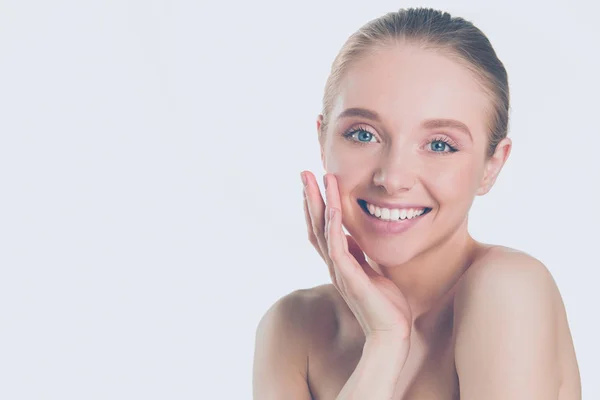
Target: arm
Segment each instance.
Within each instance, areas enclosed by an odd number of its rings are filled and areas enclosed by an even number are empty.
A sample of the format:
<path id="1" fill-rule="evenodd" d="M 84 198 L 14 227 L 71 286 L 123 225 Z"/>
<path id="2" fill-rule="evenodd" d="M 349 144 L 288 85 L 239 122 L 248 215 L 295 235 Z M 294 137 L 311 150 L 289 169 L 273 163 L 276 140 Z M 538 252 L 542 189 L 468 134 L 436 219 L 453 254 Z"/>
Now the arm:
<path id="1" fill-rule="evenodd" d="M 541 400 L 557 400 L 560 385 L 557 334 L 557 308 L 558 290 L 549 272 L 542 263 L 523 253 L 510 253 L 494 259 L 472 271 L 457 294 L 455 301 L 455 327 L 456 331 L 455 360 L 460 383 L 460 398 L 466 400 L 486 399 Z"/>
<path id="2" fill-rule="evenodd" d="M 312 400 L 307 381 L 307 337 L 302 333 L 307 331 L 308 319 L 303 317 L 304 299 L 301 291 L 296 291 L 281 298 L 266 312 L 259 323 L 256 334 L 253 370 L 253 399 L 258 400 L 279 400 L 283 399 L 304 400 Z"/>
<path id="3" fill-rule="evenodd" d="M 366 340 L 361 358 L 355 370 L 335 400 L 368 400 L 386 400 L 394 398 L 395 388 L 409 349 L 409 339 L 390 338 L 391 340 L 385 340 L 372 337 Z"/>

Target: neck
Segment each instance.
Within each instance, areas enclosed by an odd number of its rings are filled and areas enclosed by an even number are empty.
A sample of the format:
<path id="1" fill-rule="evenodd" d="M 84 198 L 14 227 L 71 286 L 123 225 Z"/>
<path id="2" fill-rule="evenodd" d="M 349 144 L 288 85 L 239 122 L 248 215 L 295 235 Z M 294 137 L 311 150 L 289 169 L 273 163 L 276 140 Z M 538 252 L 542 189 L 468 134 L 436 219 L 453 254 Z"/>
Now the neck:
<path id="1" fill-rule="evenodd" d="M 467 232 L 467 219 L 464 223 L 448 238 L 414 257 L 404 264 L 389 266 L 379 265 L 367 257 L 367 261 L 374 269 L 392 281 L 401 291 L 407 300 L 411 308 L 413 320 L 413 324 L 443 302 L 444 298 L 450 293 L 472 261 L 477 242 Z"/>

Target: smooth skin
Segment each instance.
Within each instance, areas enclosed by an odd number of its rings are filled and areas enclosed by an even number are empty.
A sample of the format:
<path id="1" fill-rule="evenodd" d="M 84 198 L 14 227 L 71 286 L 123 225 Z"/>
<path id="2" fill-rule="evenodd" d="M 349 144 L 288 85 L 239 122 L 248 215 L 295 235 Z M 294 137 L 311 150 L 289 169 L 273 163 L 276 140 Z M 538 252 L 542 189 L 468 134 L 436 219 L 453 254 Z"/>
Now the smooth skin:
<path id="1" fill-rule="evenodd" d="M 381 399 L 544 399 L 575 400 L 581 398 L 579 372 L 562 298 L 550 273 L 540 261 L 518 250 L 476 242 L 467 232 L 467 216 L 474 197 L 489 192 L 509 155 L 512 144 L 508 137 L 500 142 L 492 158 L 485 158 L 490 99 L 468 67 L 445 55 L 406 44 L 381 50 L 354 63 L 342 82 L 325 138 L 321 142 L 321 153 L 326 175 L 326 206 L 312 172 L 304 171 L 305 210 L 309 239 L 328 267 L 332 283 L 291 293 L 277 301 L 259 322 L 256 338 L 253 384 L 254 399 L 325 399 L 358 398 Z M 407 231 L 397 235 L 374 234 L 357 199 L 373 202 L 414 203 L 429 207 L 433 210 Z M 467 127 L 469 132 L 439 122 L 451 119 Z M 376 116 L 359 113 L 345 113 L 350 109 L 372 110 Z M 342 221 L 350 235 L 343 234 Z"/>
<path id="2" fill-rule="evenodd" d="M 343 233 L 341 221 L 341 205 L 335 177 L 327 178 L 326 174 L 324 181 L 326 189 L 327 205 L 319 204 L 321 208 L 325 206 L 324 212 L 314 212 L 314 222 L 308 206 L 306 195 L 304 197 L 305 214 L 311 235 L 309 239 L 329 267 L 330 276 L 335 287 L 352 311 L 366 336 L 389 336 L 404 339 L 409 337 L 412 326 L 412 319 L 409 305 L 400 290 L 388 279 L 373 270 L 367 262 L 363 253 L 352 237 Z M 306 178 L 302 179 L 308 183 Z"/>

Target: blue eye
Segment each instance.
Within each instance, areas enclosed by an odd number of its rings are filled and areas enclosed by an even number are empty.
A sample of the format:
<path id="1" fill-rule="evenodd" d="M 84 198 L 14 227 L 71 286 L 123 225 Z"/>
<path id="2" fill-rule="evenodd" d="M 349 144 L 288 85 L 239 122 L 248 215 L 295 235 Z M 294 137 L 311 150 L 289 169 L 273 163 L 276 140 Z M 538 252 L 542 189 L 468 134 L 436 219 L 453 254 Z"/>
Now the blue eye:
<path id="1" fill-rule="evenodd" d="M 451 145 L 443 138 L 439 138 L 431 141 L 428 143 L 433 152 L 440 153 L 453 153 L 457 151 L 457 149 Z M 443 150 L 448 149 L 448 152 Z"/>
<path id="2" fill-rule="evenodd" d="M 359 131 L 358 134 L 358 140 L 361 141 L 370 141 L 370 139 L 374 136 L 369 132 L 363 131 Z"/>
<path id="3" fill-rule="evenodd" d="M 375 136 L 371 133 L 365 130 L 360 128 L 356 128 L 349 131 L 343 135 L 346 138 L 351 138 L 351 140 L 355 141 L 362 144 L 363 143 L 376 142 Z"/>
<path id="4" fill-rule="evenodd" d="M 446 147 L 450 147 L 447 144 L 441 141 L 433 141 L 429 144 L 433 145 L 430 147 L 434 150 L 432 151 L 443 151 Z"/>

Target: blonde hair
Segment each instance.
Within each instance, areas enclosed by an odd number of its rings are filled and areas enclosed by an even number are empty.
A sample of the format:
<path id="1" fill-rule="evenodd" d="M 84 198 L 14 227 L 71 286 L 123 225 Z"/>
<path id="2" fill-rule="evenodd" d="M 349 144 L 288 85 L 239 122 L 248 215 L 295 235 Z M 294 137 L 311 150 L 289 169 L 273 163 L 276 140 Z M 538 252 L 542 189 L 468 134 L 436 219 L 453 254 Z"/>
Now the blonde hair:
<path id="1" fill-rule="evenodd" d="M 339 85 L 350 65 L 357 59 L 364 57 L 380 49 L 389 48 L 402 42 L 408 42 L 426 49 L 433 49 L 439 51 L 463 64 L 473 72 L 490 98 L 492 105 L 489 116 L 488 133 L 489 142 L 486 156 L 490 157 L 494 154 L 497 144 L 507 135 L 509 114 L 509 90 L 507 73 L 485 34 L 470 22 L 458 17 L 452 17 L 449 13 L 427 8 L 410 8 L 388 13 L 367 23 L 349 37 L 334 60 L 325 87 L 322 112 L 323 118 L 318 137 L 322 140 L 328 126 L 330 114 Z"/>

